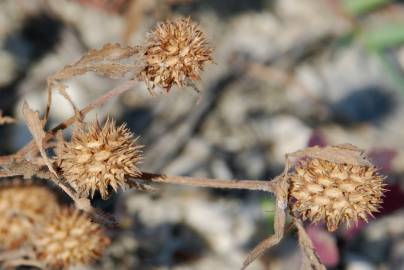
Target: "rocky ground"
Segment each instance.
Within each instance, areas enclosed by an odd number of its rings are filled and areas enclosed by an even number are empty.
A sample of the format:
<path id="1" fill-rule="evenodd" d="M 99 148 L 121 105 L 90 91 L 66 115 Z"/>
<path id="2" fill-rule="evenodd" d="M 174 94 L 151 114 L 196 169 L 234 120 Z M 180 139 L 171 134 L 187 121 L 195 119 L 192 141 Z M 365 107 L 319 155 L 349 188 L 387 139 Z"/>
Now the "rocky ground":
<path id="1" fill-rule="evenodd" d="M 22 100 L 27 100 L 32 107 L 43 111 L 46 104 L 46 78 L 77 59 L 90 48 L 100 48 L 103 44 L 116 42 L 135 44 L 141 42 L 157 20 L 180 15 L 188 15 L 200 22 L 215 50 L 215 63 L 206 69 L 198 86 L 202 92 L 200 96 L 191 89 L 175 89 L 168 94 L 150 96 L 143 84 L 90 115 L 101 119 L 110 114 L 140 136 L 139 141 L 145 145 L 142 169 L 160 173 L 230 179 L 271 179 L 283 169 L 284 154 L 312 145 L 352 143 L 366 150 L 388 178 L 389 189 L 382 212 L 367 225 L 361 223 L 358 228 L 329 234 L 320 226 L 308 227 L 322 260 L 331 269 L 369 270 L 374 269 L 404 269 L 404 215 L 403 211 L 404 165 L 404 89 L 377 53 L 370 50 L 360 37 L 350 36 L 354 23 L 332 4 L 339 1 L 301 0 L 152 1 L 134 0 L 125 14 L 119 5 L 100 6 L 97 1 L 26 1 L 2 0 L 0 6 L 0 109 L 21 121 L 0 128 L 0 153 L 11 153 L 28 141 L 30 136 L 21 116 Z M 121 229 L 111 232 L 114 241 L 103 258 L 93 269 L 238 269 L 251 248 L 272 231 L 273 199 L 264 194 L 244 191 L 221 191 L 160 185 L 155 193 L 128 191 L 98 204 L 118 217 Z M 299 269 L 300 255 L 294 231 L 290 231 L 282 243 L 248 269 Z M 69 81 L 69 91 L 78 105 L 83 106 L 120 82 L 89 74 Z M 50 121 L 56 124 L 73 113 L 63 97 L 55 97 Z M 396 46 L 382 52 L 392 60 L 400 76 L 404 64 L 404 47 Z M 382 15 L 374 18 L 361 18 L 359 22 L 368 27 L 386 19 Z"/>

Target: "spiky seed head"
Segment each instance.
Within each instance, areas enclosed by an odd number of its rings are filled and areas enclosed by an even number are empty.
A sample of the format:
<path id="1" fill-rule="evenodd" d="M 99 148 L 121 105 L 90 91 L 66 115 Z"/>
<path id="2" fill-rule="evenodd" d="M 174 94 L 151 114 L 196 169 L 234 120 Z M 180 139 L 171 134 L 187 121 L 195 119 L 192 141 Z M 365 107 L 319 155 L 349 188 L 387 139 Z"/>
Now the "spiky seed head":
<path id="1" fill-rule="evenodd" d="M 292 214 L 305 220 L 309 220 L 316 223 L 321 221 L 325 222 L 326 226 L 329 231 L 335 231 L 341 223 L 349 227 L 352 221 L 357 223 L 359 218 L 367 221 L 368 215 L 372 216 L 372 212 L 377 212 L 381 204 L 384 190 L 383 177 L 379 175 L 375 167 L 343 164 L 339 164 L 320 159 L 311 159 L 300 162 L 296 165 L 295 172 L 290 175 L 290 201 Z"/>
<path id="2" fill-rule="evenodd" d="M 169 20 L 159 24 L 149 35 L 145 50 L 145 67 L 140 73 L 140 78 L 146 82 L 150 91 L 157 86 L 163 87 L 168 93 L 174 84 L 181 87 L 188 85 L 190 81 L 195 81 L 200 79 L 200 73 L 203 69 L 206 63 L 212 63 L 212 53 L 213 49 L 209 47 L 204 34 L 196 23 L 192 22 L 190 18 L 181 18 L 174 20 Z"/>
<path id="3" fill-rule="evenodd" d="M 96 191 L 99 191 L 103 199 L 108 198 L 110 186 L 115 191 L 126 186 L 126 177 L 129 176 L 135 177 L 141 175 L 137 166 L 142 157 L 141 152 L 142 146 L 136 144 L 134 136 L 124 124 L 118 127 L 113 120 L 107 120 L 102 128 L 97 120 L 89 124 L 86 127 L 78 128 L 74 131 L 70 142 L 62 142 L 57 149 L 60 169 L 61 168 L 64 176 L 72 187 L 83 196 L 89 196 L 93 197 Z"/>
<path id="4" fill-rule="evenodd" d="M 30 241 L 32 232 L 35 228 L 48 221 L 57 211 L 59 207 L 56 197 L 48 188 L 37 185 L 11 185 L 0 187 L 0 248 L 7 249 L 12 249 L 20 247 L 25 241 Z"/>
<path id="5" fill-rule="evenodd" d="M 88 215 L 76 209 L 68 208 L 64 208 L 57 213 L 53 219 L 34 235 L 33 245 L 36 253 L 39 260 L 43 261 L 51 269 L 67 268 L 74 265 L 87 264 L 91 263 L 101 256 L 106 247 L 109 245 L 110 241 L 102 227 L 98 224 L 91 221 Z"/>

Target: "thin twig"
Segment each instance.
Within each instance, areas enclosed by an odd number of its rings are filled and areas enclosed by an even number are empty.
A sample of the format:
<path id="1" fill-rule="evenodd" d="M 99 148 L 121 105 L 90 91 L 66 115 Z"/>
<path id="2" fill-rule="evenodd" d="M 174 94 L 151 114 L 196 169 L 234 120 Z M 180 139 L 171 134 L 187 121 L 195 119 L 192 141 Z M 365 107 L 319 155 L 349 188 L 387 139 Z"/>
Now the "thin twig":
<path id="1" fill-rule="evenodd" d="M 321 262 L 317 255 L 313 244 L 309 236 L 305 230 L 302 221 L 298 219 L 294 218 L 293 217 L 293 221 L 298 230 L 298 236 L 299 244 L 303 253 L 303 260 L 302 269 L 322 270 L 326 270 L 326 268 Z"/>
<path id="2" fill-rule="evenodd" d="M 103 105 L 112 98 L 120 95 L 129 90 L 133 88 L 133 86 L 139 81 L 135 80 L 130 80 L 112 89 L 106 93 L 89 104 L 84 108 L 80 111 L 80 115 L 84 117 L 86 114 L 94 109 Z M 21 159 L 30 152 L 36 147 L 35 143 L 32 139 L 29 143 L 22 148 L 16 153 L 12 155 L 4 156 L 0 156 L 0 164 L 4 164 L 11 163 L 13 159 Z M 55 127 L 45 135 L 44 144 L 54 137 L 57 131 L 65 129 L 74 123 L 77 118 L 76 115 L 69 118 Z"/>
<path id="3" fill-rule="evenodd" d="M 242 270 L 246 269 L 251 263 L 263 255 L 265 251 L 266 251 L 273 246 L 278 244 L 280 242 L 284 235 L 286 220 L 286 212 L 284 207 L 285 201 L 287 198 L 286 194 L 288 186 L 285 172 L 277 177 L 275 179 L 273 186 L 274 192 L 276 196 L 277 205 L 275 209 L 274 230 L 274 234 L 262 241 L 249 253 L 247 257 L 243 263 Z"/>
<path id="4" fill-rule="evenodd" d="M 164 183 L 186 185 L 211 188 L 236 189 L 243 189 L 261 191 L 270 192 L 274 192 L 274 181 L 240 180 L 226 180 L 220 179 L 198 178 L 182 176 L 167 176 L 167 175 L 142 172 L 142 174 L 136 178 L 145 180 L 149 180 L 153 182 L 160 183 Z"/>

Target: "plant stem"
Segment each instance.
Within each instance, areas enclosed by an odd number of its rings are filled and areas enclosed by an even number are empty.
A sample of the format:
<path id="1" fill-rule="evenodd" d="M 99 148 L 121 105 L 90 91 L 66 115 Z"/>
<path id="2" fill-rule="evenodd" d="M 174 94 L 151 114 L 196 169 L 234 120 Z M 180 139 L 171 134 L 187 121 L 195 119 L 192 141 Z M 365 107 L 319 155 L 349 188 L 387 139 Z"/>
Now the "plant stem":
<path id="1" fill-rule="evenodd" d="M 160 183 L 164 183 L 185 185 L 203 187 L 212 188 L 235 189 L 243 189 L 261 191 L 270 192 L 274 192 L 274 187 L 275 181 L 246 180 L 230 180 L 218 179 L 200 178 L 181 176 L 169 176 L 162 174 L 156 174 L 152 173 L 142 172 L 141 176 L 135 177 L 138 179 L 149 180 L 153 182 Z"/>

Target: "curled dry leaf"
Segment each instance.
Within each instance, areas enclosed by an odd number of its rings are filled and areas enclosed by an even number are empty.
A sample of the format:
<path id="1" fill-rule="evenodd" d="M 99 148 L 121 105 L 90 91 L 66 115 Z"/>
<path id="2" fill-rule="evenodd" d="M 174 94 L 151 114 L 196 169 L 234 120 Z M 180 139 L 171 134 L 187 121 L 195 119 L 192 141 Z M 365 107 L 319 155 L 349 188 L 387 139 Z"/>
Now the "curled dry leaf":
<path id="1" fill-rule="evenodd" d="M 57 177 L 57 174 L 52 165 L 52 164 L 47 155 L 44 148 L 43 141 L 46 135 L 45 131 L 43 129 L 44 122 L 40 119 L 39 113 L 38 111 L 34 111 L 31 109 L 26 101 L 24 101 L 23 108 L 23 114 L 25 118 L 28 127 L 30 131 L 33 136 L 35 142 L 45 163 L 51 172 Z"/>
<path id="2" fill-rule="evenodd" d="M 367 158 L 363 150 L 351 144 L 340 144 L 340 145 L 321 147 L 316 146 L 314 147 L 309 147 L 305 149 L 297 151 L 293 153 L 287 154 L 287 158 L 305 158 L 303 157 L 314 158 L 324 160 L 334 163 L 343 164 L 355 165 L 360 166 L 372 166 L 372 164 Z"/>
<path id="3" fill-rule="evenodd" d="M 122 47 L 119 43 L 107 44 L 99 50 L 92 49 L 78 61 L 72 65 L 68 65 L 54 75 L 49 78 L 49 81 L 63 81 L 88 72 L 94 72 L 98 74 L 112 78 L 119 78 L 132 71 L 135 66 L 134 62 L 125 63 L 122 61 L 126 60 L 135 55 L 139 52 L 139 48 L 133 47 Z"/>

